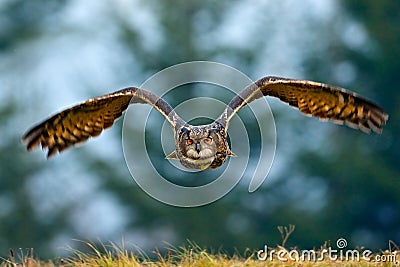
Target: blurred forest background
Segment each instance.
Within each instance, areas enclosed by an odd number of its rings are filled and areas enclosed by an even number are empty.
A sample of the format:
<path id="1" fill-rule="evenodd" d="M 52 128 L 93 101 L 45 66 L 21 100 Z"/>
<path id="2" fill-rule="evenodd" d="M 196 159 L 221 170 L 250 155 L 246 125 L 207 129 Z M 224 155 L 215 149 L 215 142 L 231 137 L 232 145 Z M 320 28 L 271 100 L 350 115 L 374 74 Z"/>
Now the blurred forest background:
<path id="1" fill-rule="evenodd" d="M 281 240 L 276 226 L 293 224 L 297 227 L 288 244 L 306 248 L 318 247 L 328 240 L 334 242 L 341 237 L 347 238 L 350 247 L 361 246 L 376 250 L 386 248 L 390 239 L 400 245 L 400 116 L 400 1 L 396 0 L 319 0 L 245 1 L 123 0 L 87 1 L 1 0 L 0 8 L 0 256 L 6 256 L 10 248 L 33 248 L 41 258 L 67 254 L 66 246 L 79 247 L 72 239 L 120 242 L 123 237 L 127 243 L 137 245 L 146 252 L 165 247 L 165 242 L 178 246 L 190 240 L 200 245 L 228 251 L 262 248 L 264 244 L 275 247 Z M 278 135 L 276 156 L 270 175 L 259 190 L 250 195 L 246 186 L 238 186 L 220 201 L 202 207 L 186 209 L 168 206 L 149 197 L 132 180 L 124 161 L 121 143 L 122 120 L 100 137 L 47 161 L 42 151 L 26 153 L 20 139 L 26 129 L 53 113 L 78 102 L 128 86 L 138 86 L 155 73 L 171 65 L 193 60 L 209 60 L 231 65 L 254 79 L 269 75 L 275 75 L 320 81 L 351 89 L 380 104 L 391 115 L 382 135 L 367 134 L 345 127 L 310 119 L 278 101 L 270 100 L 276 121 Z M 175 107 L 182 99 L 170 97 L 169 102 Z"/>

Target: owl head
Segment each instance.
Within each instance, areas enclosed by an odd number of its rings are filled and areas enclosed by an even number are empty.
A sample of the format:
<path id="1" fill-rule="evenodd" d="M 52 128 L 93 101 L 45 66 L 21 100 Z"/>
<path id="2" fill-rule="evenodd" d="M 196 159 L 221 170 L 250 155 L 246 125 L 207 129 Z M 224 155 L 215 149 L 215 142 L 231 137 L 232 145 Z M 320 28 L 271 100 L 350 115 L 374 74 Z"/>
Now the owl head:
<path id="1" fill-rule="evenodd" d="M 181 164 L 187 168 L 203 170 L 210 168 L 215 168 L 219 166 L 223 163 L 230 152 L 226 139 L 226 134 L 222 125 L 213 122 L 212 124 L 196 126 L 189 125 L 185 125 L 176 130 L 175 134 L 176 144 L 176 150 L 166 158 L 180 160 Z"/>

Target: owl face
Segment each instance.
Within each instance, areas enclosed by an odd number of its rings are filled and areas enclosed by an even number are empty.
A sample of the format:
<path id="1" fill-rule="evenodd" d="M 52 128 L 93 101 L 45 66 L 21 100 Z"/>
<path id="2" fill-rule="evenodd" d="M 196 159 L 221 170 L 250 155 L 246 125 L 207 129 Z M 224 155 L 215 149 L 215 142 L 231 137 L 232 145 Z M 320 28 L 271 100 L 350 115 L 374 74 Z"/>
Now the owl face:
<path id="1" fill-rule="evenodd" d="M 210 168 L 215 168 L 219 166 L 219 161 L 223 158 L 222 164 L 227 156 L 227 145 L 225 135 L 224 137 L 225 132 L 213 124 L 198 126 L 184 125 L 177 133 L 176 154 L 182 165 L 191 169 L 198 169 L 202 170 Z"/>

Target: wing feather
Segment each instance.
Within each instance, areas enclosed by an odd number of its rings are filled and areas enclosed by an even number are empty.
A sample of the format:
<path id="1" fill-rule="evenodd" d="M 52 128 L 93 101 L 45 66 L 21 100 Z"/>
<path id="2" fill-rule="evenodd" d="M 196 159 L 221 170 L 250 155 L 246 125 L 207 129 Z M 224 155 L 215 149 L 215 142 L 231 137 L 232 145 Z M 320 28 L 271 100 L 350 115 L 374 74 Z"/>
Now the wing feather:
<path id="1" fill-rule="evenodd" d="M 112 126 L 115 121 L 120 118 L 129 105 L 133 103 L 150 104 L 164 116 L 171 124 L 174 128 L 176 121 L 181 118 L 175 113 L 170 105 L 160 98 L 148 91 L 134 87 L 130 87 L 115 92 L 88 100 L 58 113 L 35 126 L 26 132 L 22 139 L 26 146 L 27 150 L 35 149 L 41 145 L 43 150 L 48 149 L 47 158 L 74 145 L 85 141 L 91 137 L 95 137 L 101 134 L 102 131 Z"/>
<path id="2" fill-rule="evenodd" d="M 271 96 L 279 99 L 300 110 L 303 114 L 320 118 L 322 120 L 329 120 L 339 124 L 344 124 L 363 131 L 369 133 L 371 130 L 378 133 L 382 133 L 382 127 L 388 119 L 388 114 L 383 111 L 380 107 L 370 101 L 365 99 L 354 93 L 339 87 L 336 87 L 321 83 L 311 81 L 282 78 L 269 76 L 261 79 L 250 85 L 234 97 L 218 120 L 222 123 L 227 126 L 231 118 L 240 108 L 253 101 L 264 96 Z"/>

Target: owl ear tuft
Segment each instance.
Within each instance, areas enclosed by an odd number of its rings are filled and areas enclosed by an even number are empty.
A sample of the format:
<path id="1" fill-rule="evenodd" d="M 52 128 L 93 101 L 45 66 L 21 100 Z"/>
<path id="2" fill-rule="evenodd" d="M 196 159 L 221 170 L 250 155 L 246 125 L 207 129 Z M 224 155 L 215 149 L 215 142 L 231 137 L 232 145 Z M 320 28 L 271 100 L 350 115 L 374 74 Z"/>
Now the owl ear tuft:
<path id="1" fill-rule="evenodd" d="M 165 159 L 173 159 L 178 160 L 178 158 L 176 152 L 177 151 L 173 151 L 173 152 L 166 156 Z"/>
<path id="2" fill-rule="evenodd" d="M 237 155 L 231 151 L 229 151 L 228 156 L 236 157 Z"/>

